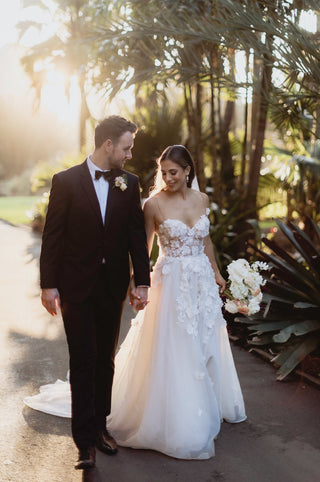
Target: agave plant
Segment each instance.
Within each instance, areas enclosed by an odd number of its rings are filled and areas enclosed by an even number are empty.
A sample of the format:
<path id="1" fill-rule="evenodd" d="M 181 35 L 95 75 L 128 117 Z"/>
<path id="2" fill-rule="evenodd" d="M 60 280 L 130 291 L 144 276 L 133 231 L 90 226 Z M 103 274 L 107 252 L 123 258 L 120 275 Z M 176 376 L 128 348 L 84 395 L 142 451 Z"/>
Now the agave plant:
<path id="1" fill-rule="evenodd" d="M 302 230 L 292 222 L 284 223 L 276 219 L 280 230 L 291 244 L 295 254 L 291 255 L 281 247 L 279 243 L 266 237 L 261 239 L 270 250 L 270 254 L 256 247 L 252 247 L 271 268 L 267 275 L 267 282 L 264 288 L 263 303 L 264 308 L 256 315 L 248 317 L 237 318 L 236 321 L 246 323 L 250 334 L 248 342 L 252 345 L 261 345 L 267 347 L 274 356 L 271 361 L 278 367 L 277 379 L 282 380 L 302 362 L 304 358 L 313 353 L 317 353 L 320 345 L 320 229 L 314 221 L 310 220 L 313 232 L 312 239 Z"/>

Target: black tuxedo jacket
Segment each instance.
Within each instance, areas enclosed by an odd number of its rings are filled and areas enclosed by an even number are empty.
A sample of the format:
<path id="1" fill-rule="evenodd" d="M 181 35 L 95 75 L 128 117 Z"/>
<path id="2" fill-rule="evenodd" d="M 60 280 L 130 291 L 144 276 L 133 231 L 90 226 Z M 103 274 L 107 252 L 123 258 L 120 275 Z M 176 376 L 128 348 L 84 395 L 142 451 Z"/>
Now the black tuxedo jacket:
<path id="1" fill-rule="evenodd" d="M 62 300 L 77 303 L 83 301 L 90 293 L 96 282 L 100 266 L 104 258 L 110 292 L 118 299 L 123 300 L 126 295 L 130 276 L 129 255 L 133 266 L 136 285 L 150 285 L 149 262 L 143 214 L 141 207 L 138 177 L 126 171 L 117 171 L 116 175 L 124 175 L 127 179 L 127 189 L 123 191 L 114 185 L 114 181 L 110 181 L 105 221 L 103 225 L 99 203 L 88 167 L 86 162 L 61 172 L 53 176 L 47 214 L 43 234 L 40 261 L 40 288 L 58 288 Z"/>

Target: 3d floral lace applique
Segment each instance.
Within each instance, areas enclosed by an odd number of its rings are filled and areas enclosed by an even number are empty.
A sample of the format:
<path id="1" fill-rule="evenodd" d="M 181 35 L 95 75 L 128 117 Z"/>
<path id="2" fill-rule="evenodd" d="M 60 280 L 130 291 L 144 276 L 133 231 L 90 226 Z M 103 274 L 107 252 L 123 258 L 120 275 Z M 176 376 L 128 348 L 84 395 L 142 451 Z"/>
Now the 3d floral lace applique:
<path id="1" fill-rule="evenodd" d="M 178 219 L 166 219 L 159 227 L 158 232 L 160 248 L 164 255 L 172 257 L 187 256 L 201 254 L 204 252 L 203 239 L 209 232 L 209 219 L 204 215 L 199 218 L 199 219 L 195 225 L 191 228 Z"/>
<path id="2" fill-rule="evenodd" d="M 193 227 L 188 226 L 178 219 L 167 219 L 158 228 L 158 240 L 161 253 L 155 267 L 153 283 L 159 283 L 162 277 L 176 273 L 179 278 L 179 291 L 176 301 L 177 321 L 186 331 L 191 336 L 198 337 L 200 333 L 199 327 L 201 327 L 201 342 L 205 345 L 210 338 L 216 322 L 222 320 L 221 310 L 222 302 L 219 295 L 219 290 L 214 278 L 214 274 L 209 261 L 204 252 L 203 238 L 208 235 L 210 223 L 206 215 L 202 215 Z"/>
<path id="3" fill-rule="evenodd" d="M 165 276 L 170 275 L 172 266 L 173 259 L 167 258 L 160 254 L 152 273 L 152 285 L 154 286 L 162 283 L 163 279 L 162 280 L 163 276 Z"/>
<path id="4" fill-rule="evenodd" d="M 182 261 L 180 288 L 179 296 L 177 298 L 177 307 L 178 323 L 186 329 L 187 333 L 194 336 L 198 336 L 199 332 L 199 324 L 202 320 L 202 343 L 206 344 L 210 338 L 216 322 L 222 320 L 221 308 L 222 304 L 219 294 L 219 290 L 214 278 L 213 272 L 206 256 L 190 257 Z M 205 278 L 206 282 L 202 282 Z"/>

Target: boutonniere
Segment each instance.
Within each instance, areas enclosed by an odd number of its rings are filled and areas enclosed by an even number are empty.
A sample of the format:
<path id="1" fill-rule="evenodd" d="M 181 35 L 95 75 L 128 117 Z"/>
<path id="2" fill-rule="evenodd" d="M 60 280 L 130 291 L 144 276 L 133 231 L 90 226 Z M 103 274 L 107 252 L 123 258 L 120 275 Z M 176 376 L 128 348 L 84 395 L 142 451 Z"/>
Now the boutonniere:
<path id="1" fill-rule="evenodd" d="M 121 191 L 125 191 L 127 188 L 127 181 L 128 183 L 127 177 L 126 175 L 122 175 L 115 178 L 114 183 L 114 184 L 113 188 L 117 187 L 120 188 Z"/>

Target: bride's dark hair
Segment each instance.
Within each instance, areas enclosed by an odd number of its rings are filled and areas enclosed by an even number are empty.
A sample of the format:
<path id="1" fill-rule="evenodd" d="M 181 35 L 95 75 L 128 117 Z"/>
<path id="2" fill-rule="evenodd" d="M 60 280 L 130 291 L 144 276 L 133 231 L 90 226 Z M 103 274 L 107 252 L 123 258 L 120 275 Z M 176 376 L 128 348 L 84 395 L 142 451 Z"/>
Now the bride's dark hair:
<path id="1" fill-rule="evenodd" d="M 151 194 L 158 192 L 163 188 L 165 184 L 162 179 L 161 168 L 161 162 L 166 160 L 170 160 L 184 169 L 186 169 L 189 165 L 190 171 L 188 176 L 187 187 L 191 187 L 195 174 L 194 164 L 190 153 L 186 147 L 182 145 L 172 145 L 174 146 L 169 146 L 165 149 L 157 160 L 158 169 L 155 178 L 155 183 L 152 189 Z"/>

